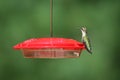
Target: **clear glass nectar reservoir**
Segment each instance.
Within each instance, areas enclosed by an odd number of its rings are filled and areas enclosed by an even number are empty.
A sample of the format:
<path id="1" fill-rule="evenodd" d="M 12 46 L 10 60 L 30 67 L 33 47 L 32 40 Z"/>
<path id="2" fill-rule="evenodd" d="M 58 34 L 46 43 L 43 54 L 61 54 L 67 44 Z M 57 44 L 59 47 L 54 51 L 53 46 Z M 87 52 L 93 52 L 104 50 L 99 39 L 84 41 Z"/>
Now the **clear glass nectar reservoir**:
<path id="1" fill-rule="evenodd" d="M 34 39 L 30 39 L 23 42 L 14 46 L 14 49 L 18 50 L 22 50 L 23 54 L 25 58 L 75 58 L 80 56 L 81 52 L 84 48 L 84 44 L 72 39 L 62 38 L 32 38 Z"/>

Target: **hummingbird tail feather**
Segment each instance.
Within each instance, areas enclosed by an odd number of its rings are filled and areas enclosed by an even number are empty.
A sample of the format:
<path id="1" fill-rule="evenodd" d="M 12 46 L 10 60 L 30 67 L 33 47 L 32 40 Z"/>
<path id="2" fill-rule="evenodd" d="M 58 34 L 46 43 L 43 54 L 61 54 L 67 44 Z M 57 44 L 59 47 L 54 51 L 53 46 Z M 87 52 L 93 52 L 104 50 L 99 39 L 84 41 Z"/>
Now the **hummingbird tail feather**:
<path id="1" fill-rule="evenodd" d="M 82 42 L 85 44 L 85 48 L 91 55 L 92 53 L 91 49 L 87 49 L 89 48 L 87 47 L 85 42 Z"/>

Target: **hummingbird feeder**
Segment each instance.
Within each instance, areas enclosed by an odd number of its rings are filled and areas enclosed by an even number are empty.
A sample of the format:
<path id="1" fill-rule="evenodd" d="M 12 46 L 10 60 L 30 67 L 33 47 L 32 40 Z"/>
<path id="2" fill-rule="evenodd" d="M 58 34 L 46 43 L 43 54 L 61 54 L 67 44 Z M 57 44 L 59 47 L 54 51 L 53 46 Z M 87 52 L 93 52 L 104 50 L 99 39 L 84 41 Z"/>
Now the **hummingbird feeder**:
<path id="1" fill-rule="evenodd" d="M 21 50 L 22 51 L 25 58 L 76 58 L 80 56 L 81 52 L 84 48 L 84 44 L 80 42 L 73 39 L 63 38 L 54 38 L 53 35 L 52 26 L 53 28 L 53 18 L 52 20 L 53 12 L 53 0 L 50 0 L 50 32 L 51 37 L 47 38 L 33 38 L 25 41 L 14 46 L 13 48 L 17 50 Z"/>

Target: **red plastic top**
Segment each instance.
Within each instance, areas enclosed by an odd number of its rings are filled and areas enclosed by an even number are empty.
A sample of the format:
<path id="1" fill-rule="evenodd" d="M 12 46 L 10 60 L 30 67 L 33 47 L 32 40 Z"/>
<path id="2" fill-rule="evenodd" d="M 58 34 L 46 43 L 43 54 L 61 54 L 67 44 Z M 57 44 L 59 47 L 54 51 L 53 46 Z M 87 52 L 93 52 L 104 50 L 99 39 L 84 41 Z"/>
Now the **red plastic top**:
<path id="1" fill-rule="evenodd" d="M 23 42 L 14 46 L 14 49 L 35 49 L 50 48 L 60 48 L 74 50 L 84 49 L 84 44 L 72 39 L 60 38 L 32 38 L 34 39 L 30 39 Z"/>

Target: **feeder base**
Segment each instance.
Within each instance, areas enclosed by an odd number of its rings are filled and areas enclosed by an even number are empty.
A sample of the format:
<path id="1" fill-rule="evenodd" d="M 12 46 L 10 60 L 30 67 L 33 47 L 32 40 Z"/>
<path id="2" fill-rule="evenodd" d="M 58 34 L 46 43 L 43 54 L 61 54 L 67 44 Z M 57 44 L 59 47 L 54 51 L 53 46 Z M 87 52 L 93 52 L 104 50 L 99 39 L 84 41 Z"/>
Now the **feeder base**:
<path id="1" fill-rule="evenodd" d="M 50 49 L 46 48 L 48 49 L 38 49 L 40 50 L 36 49 L 38 50 L 25 49 L 21 50 L 23 51 L 23 54 L 25 58 L 76 58 L 80 56 L 81 50 L 71 50 L 57 49 L 52 49 L 54 48 Z"/>

